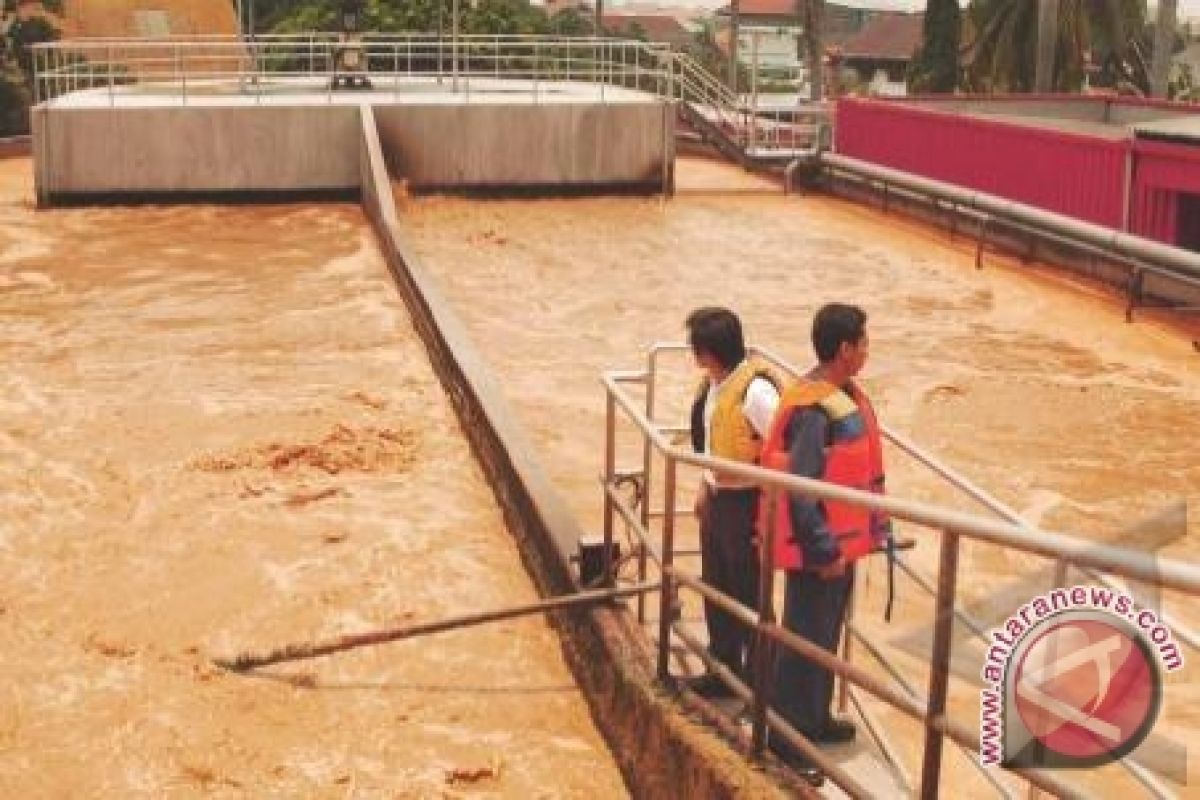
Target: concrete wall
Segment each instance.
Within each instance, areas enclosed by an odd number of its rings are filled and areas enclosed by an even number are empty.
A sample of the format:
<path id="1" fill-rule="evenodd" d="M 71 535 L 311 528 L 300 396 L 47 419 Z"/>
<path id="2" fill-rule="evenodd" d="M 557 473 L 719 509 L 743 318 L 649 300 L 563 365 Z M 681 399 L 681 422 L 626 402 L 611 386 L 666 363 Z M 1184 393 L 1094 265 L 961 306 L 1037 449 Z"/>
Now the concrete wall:
<path id="1" fill-rule="evenodd" d="M 673 118 L 660 103 L 628 104 L 487 104 L 446 106 L 375 106 L 381 141 L 392 173 L 419 187 L 563 186 L 635 184 L 657 187 L 663 183 L 663 161 L 673 158 Z"/>
<path id="2" fill-rule="evenodd" d="M 127 194 L 209 192 L 356 190 L 359 184 L 357 141 L 360 114 L 354 106 L 315 109 L 298 107 L 203 108 L 35 109 L 33 119 L 39 198 L 75 194 Z"/>
<path id="3" fill-rule="evenodd" d="M 44 204 L 93 195 L 145 195 L 179 193 L 356 191 L 360 185 L 358 153 L 360 130 L 358 105 L 80 108 L 38 107 L 33 115 L 38 196 Z M 656 190 L 662 187 L 674 155 L 673 116 L 663 103 L 646 102 L 614 104 L 489 104 L 428 106 L 380 105 L 375 110 L 385 153 L 394 173 L 407 178 L 417 187 L 641 186 Z"/>

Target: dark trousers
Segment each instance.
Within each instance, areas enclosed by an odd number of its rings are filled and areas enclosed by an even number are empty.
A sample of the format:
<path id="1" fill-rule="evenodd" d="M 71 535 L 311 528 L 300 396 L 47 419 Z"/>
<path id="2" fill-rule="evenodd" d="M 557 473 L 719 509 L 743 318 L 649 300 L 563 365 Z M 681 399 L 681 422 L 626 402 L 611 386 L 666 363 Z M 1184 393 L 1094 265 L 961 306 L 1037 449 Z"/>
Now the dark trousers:
<path id="1" fill-rule="evenodd" d="M 759 605 L 759 558 L 753 542 L 758 496 L 758 489 L 721 489 L 712 495 L 700 524 L 702 579 L 706 583 L 745 605 L 757 610 Z M 707 599 L 704 604 L 709 638 L 709 650 L 712 655 L 739 675 L 749 674 L 750 650 L 754 637 L 753 630 Z"/>
<path id="2" fill-rule="evenodd" d="M 810 571 L 787 572 L 783 623 L 786 628 L 835 654 L 838 646 L 853 582 L 853 569 L 849 568 L 842 577 L 826 581 Z M 820 733 L 829 721 L 834 685 L 834 674 L 781 645 L 777 645 L 776 680 L 774 688 L 773 704 L 797 731 L 809 738 Z"/>

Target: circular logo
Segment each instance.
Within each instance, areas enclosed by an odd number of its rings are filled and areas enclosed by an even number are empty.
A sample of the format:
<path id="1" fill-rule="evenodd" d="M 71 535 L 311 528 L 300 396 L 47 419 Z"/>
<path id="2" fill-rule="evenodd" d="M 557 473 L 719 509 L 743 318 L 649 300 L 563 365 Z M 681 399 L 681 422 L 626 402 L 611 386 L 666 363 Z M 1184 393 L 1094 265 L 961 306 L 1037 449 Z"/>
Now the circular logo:
<path id="1" fill-rule="evenodd" d="M 1071 761 L 1098 763 L 1121 758 L 1140 744 L 1155 722 L 1161 701 L 1160 679 L 1149 646 L 1129 627 L 1115 617 L 1111 621 L 1092 618 L 1060 619 L 1037 634 L 1015 667 L 1015 709 L 1030 735 L 1044 747 Z"/>

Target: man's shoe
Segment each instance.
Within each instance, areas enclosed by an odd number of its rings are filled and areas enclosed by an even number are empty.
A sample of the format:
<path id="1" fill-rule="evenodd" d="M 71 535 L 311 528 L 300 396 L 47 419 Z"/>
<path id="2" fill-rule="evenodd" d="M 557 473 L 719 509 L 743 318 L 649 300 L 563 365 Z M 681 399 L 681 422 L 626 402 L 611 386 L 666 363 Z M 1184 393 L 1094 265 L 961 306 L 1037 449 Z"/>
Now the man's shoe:
<path id="1" fill-rule="evenodd" d="M 715 673 L 707 673 L 686 682 L 687 688 L 701 697 L 707 699 L 718 699 L 736 697 L 735 693 Z"/>
<path id="2" fill-rule="evenodd" d="M 814 737 L 814 741 L 832 744 L 848 743 L 854 740 L 856 735 L 856 728 L 850 721 L 831 718 L 819 734 Z"/>

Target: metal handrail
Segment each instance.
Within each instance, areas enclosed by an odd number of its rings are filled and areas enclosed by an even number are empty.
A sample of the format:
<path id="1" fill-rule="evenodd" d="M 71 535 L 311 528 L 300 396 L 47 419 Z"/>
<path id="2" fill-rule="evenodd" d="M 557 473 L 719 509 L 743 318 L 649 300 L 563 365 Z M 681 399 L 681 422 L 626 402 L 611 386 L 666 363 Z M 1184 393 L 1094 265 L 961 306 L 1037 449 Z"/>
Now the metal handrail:
<path id="1" fill-rule="evenodd" d="M 782 642 L 926 724 L 925 763 L 922 772 L 922 795 L 935 791 L 940 769 L 941 742 L 945 738 L 978 753 L 980 738 L 943 716 L 948 686 L 951 628 L 956 610 L 954 599 L 959 539 L 964 536 L 1077 565 L 1099 569 L 1192 594 L 1200 594 L 1200 568 L 1179 561 L 1150 559 L 1146 553 L 1095 543 L 1061 533 L 1044 532 L 1027 525 L 1002 522 L 925 504 L 862 492 L 683 450 L 672 445 L 652 420 L 656 358 L 661 351 L 687 348 L 682 345 L 655 345 L 648 356 L 648 370 L 607 373 L 602 380 L 607 394 L 608 476 L 615 474 L 614 447 L 616 410 L 632 421 L 645 441 L 642 519 L 614 491 L 605 491 L 605 536 L 611 540 L 614 509 L 647 547 L 649 543 L 650 452 L 657 452 L 666 462 L 666 482 L 661 553 L 654 553 L 664 579 L 660 615 L 660 674 L 666 679 L 673 583 L 699 590 L 707 597 L 712 591 L 699 588 L 673 565 L 675 472 L 680 464 L 713 470 L 757 485 L 771 495 L 784 490 L 819 499 L 841 501 L 886 512 L 896 518 L 942 530 L 942 553 L 936 597 L 938 612 L 931 683 L 925 704 L 893 693 L 867 679 L 853 665 L 796 637 L 774 623 L 770 597 L 763 598 L 756 627 L 759 636 Z M 1038 787 L 1070 796 L 1075 790 L 1040 772 L 1018 772 Z M 647 392 L 645 412 L 622 388 L 625 383 L 645 383 Z M 773 548 L 763 546 L 764 572 L 773 575 Z M 738 610 L 726 609 L 748 623 L 755 612 L 730 600 Z M 915 446 L 893 433 L 915 455 Z M 1134 769 L 1135 776 L 1142 778 L 1144 770 Z M 931 467 L 947 469 L 933 460 Z M 773 535 L 773 526 L 768 525 L 767 536 Z"/>
<path id="2" fill-rule="evenodd" d="M 571 81 L 594 85 L 606 101 L 606 85 L 638 90 L 667 100 L 673 93 L 671 75 L 673 63 L 668 45 L 616 38 L 519 35 L 468 35 L 451 38 L 427 33 L 367 35 L 350 42 L 324 34 L 250 37 L 180 37 L 140 40 L 124 39 L 64 40 L 39 44 L 34 47 L 34 80 L 39 103 L 79 89 L 105 89 L 110 102 L 139 90 L 184 98 L 202 88 L 235 86 L 258 97 L 289 89 L 329 88 L 337 74 L 337 55 L 350 46 L 361 53 L 365 75 L 382 91 L 399 90 L 403 80 L 450 80 L 449 90 L 468 94 L 483 80 L 522 81 L 535 99 L 547 83 Z"/>
<path id="3" fill-rule="evenodd" d="M 147 39 L 112 37 L 81 38 L 36 44 L 33 49 L 35 100 L 52 101 L 63 94 L 88 89 L 105 89 L 109 105 L 134 92 L 179 96 L 186 106 L 191 98 L 234 83 L 242 93 L 261 98 L 287 90 L 309 90 L 322 85 L 331 92 L 338 52 L 350 46 L 362 53 L 367 75 L 380 91 L 400 91 L 401 81 L 449 78 L 451 91 L 469 96 L 481 79 L 526 81 L 535 102 L 546 83 L 568 81 L 596 84 L 603 103 L 608 85 L 644 92 L 673 104 L 686 102 L 743 152 L 774 150 L 792 156 L 810 149 L 816 126 L 796 119 L 800 108 L 763 110 L 748 104 L 686 53 L 673 51 L 664 43 L 596 36 L 561 37 L 532 34 L 474 34 L 447 36 L 433 32 L 363 34 L 350 42 L 333 33 L 265 34 L 242 38 L 222 35 L 169 36 Z"/>

